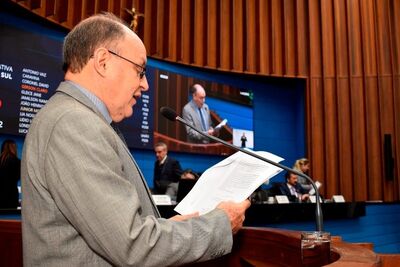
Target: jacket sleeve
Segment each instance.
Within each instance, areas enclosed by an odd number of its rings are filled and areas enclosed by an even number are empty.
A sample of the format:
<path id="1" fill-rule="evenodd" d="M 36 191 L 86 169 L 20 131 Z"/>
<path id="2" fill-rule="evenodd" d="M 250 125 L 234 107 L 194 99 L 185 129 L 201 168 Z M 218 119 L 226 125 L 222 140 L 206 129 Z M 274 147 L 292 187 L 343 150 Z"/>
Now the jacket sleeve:
<path id="1" fill-rule="evenodd" d="M 55 204 L 66 219 L 93 250 L 113 264 L 119 266 L 165 266 L 185 264 L 191 262 L 208 260 L 230 252 L 232 245 L 232 237 L 229 219 L 222 210 L 217 209 L 203 216 L 181 222 L 176 222 L 143 214 L 142 204 L 151 200 L 139 198 L 138 189 L 130 179 L 140 179 L 136 173 L 126 173 L 126 167 L 121 164 L 118 146 L 119 138 L 108 125 L 90 117 L 83 119 L 76 120 L 77 116 L 70 112 L 57 121 L 46 149 L 44 164 L 47 185 Z"/>

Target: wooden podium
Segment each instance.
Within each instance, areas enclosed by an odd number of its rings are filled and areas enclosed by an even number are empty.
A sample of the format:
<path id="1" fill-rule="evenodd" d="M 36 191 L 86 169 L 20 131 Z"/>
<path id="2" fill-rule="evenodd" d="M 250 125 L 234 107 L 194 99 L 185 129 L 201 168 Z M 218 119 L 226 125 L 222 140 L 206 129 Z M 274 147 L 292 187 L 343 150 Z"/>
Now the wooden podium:
<path id="1" fill-rule="evenodd" d="M 301 243 L 300 238 L 301 232 L 297 231 L 275 229 L 269 228 L 255 228 L 245 227 L 235 236 L 232 253 L 218 259 L 202 263 L 192 264 L 190 266 L 263 266 L 303 266 L 301 255 Z M 332 238 L 329 255 L 328 266 L 381 266 L 381 258 L 370 249 L 364 246 L 342 242 L 340 237 Z M 21 223 L 19 220 L 0 220 L 0 266 L 22 266 L 22 246 Z M 319 259 L 323 262 L 327 259 Z M 318 257 L 319 253 L 314 255 Z"/>
<path id="2" fill-rule="evenodd" d="M 313 255 L 315 260 L 312 265 L 305 265 L 302 263 L 301 248 L 301 232 L 297 231 L 285 230 L 269 228 L 254 228 L 244 227 L 235 237 L 232 253 L 221 258 L 207 262 L 189 265 L 192 266 L 228 266 L 232 267 L 241 266 L 257 266 L 261 267 L 274 266 L 333 266 L 337 267 L 344 266 L 381 266 L 381 261 L 379 256 L 370 249 L 364 246 L 342 242 L 340 237 L 333 237 L 328 254 L 331 259 L 318 259 L 318 254 Z"/>

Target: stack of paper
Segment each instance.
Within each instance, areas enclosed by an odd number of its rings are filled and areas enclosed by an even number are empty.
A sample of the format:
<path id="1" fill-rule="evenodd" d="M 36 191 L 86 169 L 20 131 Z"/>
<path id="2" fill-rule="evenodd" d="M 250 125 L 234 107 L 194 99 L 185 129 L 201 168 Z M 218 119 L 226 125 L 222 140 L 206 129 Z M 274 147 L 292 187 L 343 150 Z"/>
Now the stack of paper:
<path id="1" fill-rule="evenodd" d="M 188 195 L 176 206 L 175 211 L 181 214 L 189 214 L 197 212 L 204 214 L 212 210 L 222 201 L 228 201 L 241 202 L 250 196 L 258 187 L 283 170 L 266 162 L 241 152 L 237 152 L 208 169 L 204 172 Z M 279 162 L 284 159 L 268 152 L 259 151 L 255 153 L 274 162 Z"/>

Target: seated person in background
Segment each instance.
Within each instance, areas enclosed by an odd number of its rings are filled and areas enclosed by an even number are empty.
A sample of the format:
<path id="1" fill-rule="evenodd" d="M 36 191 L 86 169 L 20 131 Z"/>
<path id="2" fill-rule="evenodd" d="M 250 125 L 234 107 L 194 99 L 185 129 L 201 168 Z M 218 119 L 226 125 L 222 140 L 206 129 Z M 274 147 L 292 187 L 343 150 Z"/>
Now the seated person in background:
<path id="1" fill-rule="evenodd" d="M 0 162 L 0 209 L 16 209 L 19 205 L 19 201 L 18 182 L 20 178 L 20 160 L 17 154 L 17 146 L 15 141 L 10 139 L 6 139 L 3 143 L 1 147 Z"/>
<path id="2" fill-rule="evenodd" d="M 301 185 L 297 182 L 298 177 L 296 174 L 289 172 L 288 171 L 285 175 L 286 183 L 282 183 L 280 187 L 281 194 L 287 196 L 290 202 L 300 202 L 307 201 L 309 198 L 309 194 L 307 194 L 307 191 L 303 189 Z"/>
<path id="3" fill-rule="evenodd" d="M 168 151 L 167 145 L 162 142 L 158 142 L 160 143 L 155 144 L 154 149 L 156 156 L 156 160 L 154 166 L 154 187 L 153 194 L 166 194 L 167 187 L 171 183 L 175 183 L 179 181 L 182 171 L 179 161 L 167 155 Z"/>
<path id="4" fill-rule="evenodd" d="M 305 174 L 308 175 L 308 174 L 310 167 L 310 163 L 308 159 L 306 158 L 303 158 L 296 160 L 295 165 L 294 163 L 293 169 Z M 308 192 L 312 189 L 312 185 L 309 182 L 309 181 L 302 177 L 298 177 L 298 181 L 297 183 L 301 185 L 302 188 Z"/>
<path id="5" fill-rule="evenodd" d="M 182 173 L 179 182 L 170 183 L 167 188 L 166 193 L 168 195 L 172 198 L 170 199 L 178 202 L 182 200 L 191 189 L 194 185 L 199 177 L 197 173 L 194 172 L 190 169 L 185 169 Z"/>

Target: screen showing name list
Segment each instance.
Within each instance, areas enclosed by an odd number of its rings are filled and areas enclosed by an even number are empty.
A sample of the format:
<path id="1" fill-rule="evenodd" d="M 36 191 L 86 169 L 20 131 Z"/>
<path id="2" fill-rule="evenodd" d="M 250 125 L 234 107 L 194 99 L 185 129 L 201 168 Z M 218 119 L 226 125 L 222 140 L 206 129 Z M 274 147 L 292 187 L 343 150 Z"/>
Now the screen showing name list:
<path id="1" fill-rule="evenodd" d="M 11 24 L 4 18 L 0 18 L 0 130 L 0 134 L 6 134 L 23 136 L 28 133 L 32 121 L 35 116 L 55 92 L 60 83 L 65 78 L 62 69 L 62 54 L 63 36 L 53 36 L 44 30 L 29 30 L 29 27 L 23 27 L 19 24 Z M 153 148 L 153 94 L 150 90 L 141 93 L 141 98 L 136 99 L 137 103 L 133 108 L 133 115 L 119 124 L 128 146 L 132 148 Z"/>

